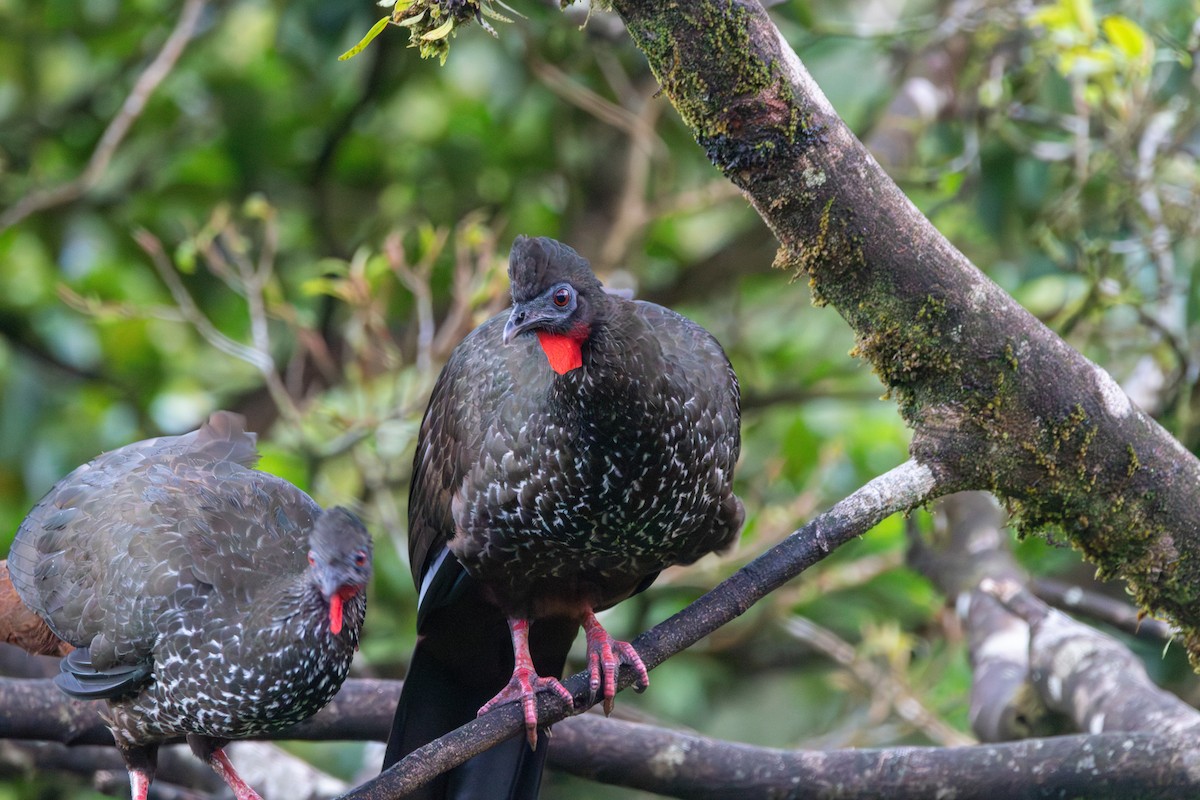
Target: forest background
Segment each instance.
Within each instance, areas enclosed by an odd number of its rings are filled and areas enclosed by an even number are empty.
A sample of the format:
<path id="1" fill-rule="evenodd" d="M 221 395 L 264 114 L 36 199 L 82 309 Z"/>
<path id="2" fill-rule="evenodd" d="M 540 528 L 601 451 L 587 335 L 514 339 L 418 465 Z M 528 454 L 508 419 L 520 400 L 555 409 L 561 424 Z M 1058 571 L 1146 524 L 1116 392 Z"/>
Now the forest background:
<path id="1" fill-rule="evenodd" d="M 400 677 L 413 642 L 414 591 L 405 558 L 404 508 L 413 439 L 431 381 L 458 338 L 505 302 L 507 246 L 516 234 L 549 235 L 574 245 L 608 281 L 692 316 L 722 340 L 743 383 L 743 447 L 737 482 L 749 519 L 736 552 L 665 574 L 652 589 L 609 613 L 613 632 L 629 637 L 672 614 L 812 516 L 906 459 L 910 433 L 836 312 L 806 303 L 773 265 L 777 243 L 759 217 L 699 149 L 613 13 L 529 2 L 491 35 L 473 24 L 454 33 L 444 66 L 408 47 L 407 32 L 391 27 L 353 60 L 337 60 L 382 13 L 371 4 L 300 2 L 0 2 L 0 553 L 35 500 L 72 467 L 138 438 L 192 429 L 217 407 L 241 411 L 260 434 L 262 468 L 294 481 L 323 504 L 354 504 L 377 538 L 377 567 L 357 676 Z M 839 113 L 924 214 L 989 277 L 1114 378 L 1191 451 L 1199 445 L 1196 252 L 1199 131 L 1195 55 L 1200 44 L 1195 3 L 949 2 L 778 2 L 769 13 Z M 962 629 L 934 582 L 905 563 L 912 536 L 945 524 L 934 508 L 885 521 L 713 636 L 655 670 L 649 693 L 620 696 L 621 712 L 720 738 L 775 747 L 870 747 L 967 741 L 971 676 Z M 1123 599 L 1124 584 L 1101 584 L 1074 551 L 1031 536 L 1012 543 L 1019 561 L 1051 592 L 1071 584 Z M 1200 691 L 1182 650 L 1143 632 L 1123 635 L 1156 680 L 1196 704 Z M 364 745 L 300 743 L 287 748 L 347 781 L 364 775 Z M 552 772 L 549 796 L 613 797 L 627 794 Z M 0 797 L 40 797 L 59 777 L 15 778 L 0 785 Z"/>

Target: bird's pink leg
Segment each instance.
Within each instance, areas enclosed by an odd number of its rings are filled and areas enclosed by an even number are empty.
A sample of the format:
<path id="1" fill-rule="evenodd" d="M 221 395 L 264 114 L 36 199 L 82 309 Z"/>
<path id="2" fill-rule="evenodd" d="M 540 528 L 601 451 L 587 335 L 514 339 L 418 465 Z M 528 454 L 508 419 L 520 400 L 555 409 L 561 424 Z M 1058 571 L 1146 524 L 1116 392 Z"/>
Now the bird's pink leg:
<path id="1" fill-rule="evenodd" d="M 237 800 L 262 800 L 259 794 L 252 789 L 239 775 L 223 750 L 219 748 L 214 750 L 208 760 L 210 765 L 233 791 Z"/>
<path id="2" fill-rule="evenodd" d="M 649 686 L 648 672 L 641 658 L 629 643 L 614 639 L 603 627 L 593 612 L 589 611 L 583 623 L 587 644 L 590 700 L 594 701 L 598 691 L 603 684 L 603 707 L 606 715 L 611 714 L 614 704 L 617 672 L 621 663 L 629 665 L 637 675 L 636 690 L 642 691 Z"/>
<path id="3" fill-rule="evenodd" d="M 478 714 L 483 715 L 494 708 L 509 702 L 519 701 L 522 706 L 527 736 L 531 749 L 537 749 L 537 723 L 536 692 L 546 689 L 554 691 L 569 707 L 573 708 L 573 698 L 559 680 L 553 677 L 541 677 L 536 674 L 528 644 L 529 620 L 509 618 L 508 622 L 510 629 L 515 661 L 513 674 L 507 686 L 480 708 Z"/>
<path id="4" fill-rule="evenodd" d="M 147 800 L 148 789 L 151 781 L 149 775 L 143 771 L 131 769 L 129 772 L 131 789 L 132 800 Z"/>

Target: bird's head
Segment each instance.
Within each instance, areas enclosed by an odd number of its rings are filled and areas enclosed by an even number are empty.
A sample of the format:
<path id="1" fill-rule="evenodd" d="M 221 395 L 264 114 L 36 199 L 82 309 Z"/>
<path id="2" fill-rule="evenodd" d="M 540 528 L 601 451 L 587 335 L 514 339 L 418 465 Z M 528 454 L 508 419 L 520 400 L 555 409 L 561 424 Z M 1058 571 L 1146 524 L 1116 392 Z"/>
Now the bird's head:
<path id="1" fill-rule="evenodd" d="M 310 535 L 310 548 L 308 558 L 313 580 L 330 606 L 330 633 L 339 634 L 343 626 L 343 604 L 365 589 L 372 574 L 372 541 L 361 521 L 349 511 L 339 506 L 321 512 Z"/>
<path id="2" fill-rule="evenodd" d="M 511 343 L 515 337 L 528 332 L 535 332 L 551 366 L 560 375 L 582 366 L 582 344 L 589 338 L 597 312 L 606 299 L 603 287 L 593 274 L 587 261 L 570 247 L 552 239 L 518 236 L 512 247 L 509 266 L 513 307 L 503 333 L 504 343 Z"/>

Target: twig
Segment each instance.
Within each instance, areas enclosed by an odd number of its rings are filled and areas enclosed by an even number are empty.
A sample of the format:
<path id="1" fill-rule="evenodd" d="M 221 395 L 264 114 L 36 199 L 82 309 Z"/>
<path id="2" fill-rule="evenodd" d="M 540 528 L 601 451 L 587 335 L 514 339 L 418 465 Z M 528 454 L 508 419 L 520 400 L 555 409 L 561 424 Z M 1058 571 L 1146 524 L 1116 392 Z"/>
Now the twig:
<path id="1" fill-rule="evenodd" d="M 205 340 L 218 350 L 253 365 L 262 372 L 273 370 L 274 365 L 268 356 L 227 336 L 217 329 L 198 307 L 179 277 L 164 250 L 160 241 L 145 229 L 135 231 L 134 238 L 137 243 L 150 258 L 153 265 L 170 292 L 184 320 L 192 324 Z"/>
<path id="2" fill-rule="evenodd" d="M 433 307 L 433 296 L 430 280 L 435 262 L 443 250 L 449 238 L 449 231 L 443 227 L 434 230 L 427 247 L 423 248 L 422 257 L 417 265 L 410 265 L 405 256 L 402 239 L 399 234 L 393 233 L 385 240 L 384 253 L 393 272 L 414 297 L 418 327 L 416 364 L 419 371 L 429 373 L 432 369 L 435 326 Z"/>
<path id="3" fill-rule="evenodd" d="M 1170 640 L 1175 634 L 1170 625 L 1163 621 L 1144 615 L 1132 604 L 1071 584 L 1049 578 L 1032 578 L 1030 588 L 1038 598 L 1055 607 L 1089 617 L 1096 621 L 1106 623 L 1118 629 L 1141 638 L 1160 642 Z"/>
<path id="4" fill-rule="evenodd" d="M 641 141 L 643 121 L 639 115 L 607 99 L 576 81 L 556 66 L 542 59 L 531 51 L 527 61 L 530 71 L 548 88 L 561 98 L 591 115 L 598 120 L 626 133 L 632 139 L 640 140 L 647 148 L 662 149 L 666 146 L 654 136 Z"/>
<path id="5" fill-rule="evenodd" d="M 881 699 L 899 716 L 934 742 L 948 746 L 962 746 L 975 743 L 975 739 L 955 729 L 924 705 L 902 677 L 893 669 L 876 664 L 860 656 L 854 647 L 830 630 L 804 617 L 794 616 L 784 621 L 784 628 L 794 637 L 812 646 L 847 669 L 862 686 Z"/>
<path id="6" fill-rule="evenodd" d="M 633 644 L 649 670 L 747 611 L 752 605 L 830 553 L 836 547 L 864 533 L 893 513 L 905 511 L 931 500 L 944 489 L 926 466 L 913 459 L 874 479 L 787 538 L 682 611 L 637 638 Z M 507 704 L 416 750 L 373 780 L 346 794 L 342 800 L 379 800 L 401 796 L 523 729 L 522 714 L 515 704 Z M 538 719 L 547 724 L 563 719 L 568 713 L 558 698 L 544 692 L 538 699 Z M 564 682 L 580 709 L 588 706 L 587 674 L 579 673 Z M 619 689 L 634 683 L 633 671 L 625 667 L 618 678 Z"/>
<path id="7" fill-rule="evenodd" d="M 175 26 L 157 55 L 139 76 L 116 116 L 112 119 L 99 140 L 84 170 L 74 179 L 60 186 L 33 192 L 25 196 L 0 216 L 0 231 L 7 229 L 34 213 L 75 200 L 95 186 L 103 175 L 120 144 L 143 111 L 151 95 L 174 67 L 194 32 L 207 0 L 186 0 Z"/>
<path id="8" fill-rule="evenodd" d="M 158 239 L 144 229 L 134 232 L 135 241 L 146 252 L 160 277 L 167 286 L 184 320 L 193 326 L 208 343 L 218 350 L 248 363 L 258 370 L 277 408 L 294 426 L 299 424 L 300 412 L 278 372 L 271 351 L 261 277 L 253 269 L 238 267 L 241 277 L 241 287 L 227 270 L 228 266 L 219 248 L 209 244 L 202 249 L 205 257 L 216 267 L 214 271 L 233 288 L 241 288 L 248 305 L 254 346 L 245 345 L 220 332 L 199 308 L 180 278 Z"/>
<path id="9" fill-rule="evenodd" d="M 494 296 L 490 304 L 478 310 L 473 299 L 494 273 L 492 268 L 496 258 L 497 232 L 502 226 L 498 223 L 484 224 L 477 218 L 468 217 L 461 222 L 454 243 L 455 259 L 451 299 L 451 305 L 439 327 L 430 349 L 435 361 L 444 361 L 472 326 L 472 314 L 477 310 L 492 313 L 498 312 L 507 300 L 505 295 Z"/>

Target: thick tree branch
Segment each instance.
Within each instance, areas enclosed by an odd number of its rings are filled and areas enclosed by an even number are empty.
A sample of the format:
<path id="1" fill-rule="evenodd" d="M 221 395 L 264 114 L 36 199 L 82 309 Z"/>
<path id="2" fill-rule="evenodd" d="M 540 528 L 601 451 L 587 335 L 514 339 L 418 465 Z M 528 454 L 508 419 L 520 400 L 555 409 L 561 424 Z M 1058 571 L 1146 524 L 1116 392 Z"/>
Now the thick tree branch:
<path id="1" fill-rule="evenodd" d="M 1002 797 L 1011 798 L 1068 796 L 1181 798 L 1195 796 L 1200 779 L 1188 766 L 1200 757 L 1194 738 L 1178 731 L 1057 737 L 996 746 L 819 751 L 786 751 L 727 742 L 586 713 L 555 725 L 550 759 L 553 767 L 596 780 L 687 798 L 788 796 L 798 798 L 875 797 L 899 800 L 939 796 L 939 790 L 954 787 L 956 799 Z M 47 680 L 0 681 L 0 738 L 35 738 L 58 742 L 112 744 L 96 704 L 68 700 Z M 272 736 L 281 739 L 322 740 L 385 740 L 401 684 L 397 681 L 350 679 L 330 705 L 311 720 Z M 82 774 L 121 767 L 116 750 L 56 745 L 29 751 L 27 767 L 42 770 L 64 769 Z M 188 755 L 178 760 L 164 753 L 163 772 L 188 785 L 211 785 L 213 774 Z M 20 708 L 14 707 L 14 693 L 24 694 Z"/>
<path id="2" fill-rule="evenodd" d="M 125 763 L 116 748 L 97 745 L 68 746 L 56 743 L 0 741 L 0 776 L 56 773 L 74 775 L 91 782 L 98 791 L 119 797 L 128 795 L 129 781 Z M 286 798 L 290 800 L 324 800 L 345 791 L 346 783 L 315 768 L 299 757 L 282 750 L 278 745 L 257 741 L 237 741 L 226 746 L 225 751 L 244 779 L 268 798 Z M 151 796 L 157 799 L 201 800 L 226 797 L 227 787 L 214 771 L 194 756 L 187 744 L 179 744 L 161 748 L 158 754 L 156 776 Z"/>
<path id="3" fill-rule="evenodd" d="M 944 748 L 910 747 L 824 751 L 786 751 L 721 742 L 694 735 L 589 715 L 556 726 L 549 758 L 553 766 L 593 780 L 694 800 L 751 800 L 786 797 L 792 800 L 833 800 L 837 798 L 902 800 L 944 797 L 957 800 L 1086 797 L 1092 800 L 1154 797 L 1158 800 L 1193 798 L 1200 784 L 1193 767 L 1200 752 L 1192 736 L 1148 733 L 1065 736 L 994 745 Z"/>
<path id="4" fill-rule="evenodd" d="M 918 537 L 911 537 L 908 563 L 927 577 L 957 610 L 965 631 L 972 678 L 969 706 L 970 727 L 983 742 L 996 742 L 1066 732 L 1041 701 L 1031 684 L 1029 657 L 1029 624 L 1003 606 L 995 597 L 979 589 L 984 580 L 1008 580 L 1022 583 L 1027 577 L 1016 562 L 1008 545 L 1010 536 L 1003 526 L 1002 512 L 992 497 L 983 492 L 963 492 L 941 499 L 936 508 L 938 524 L 929 543 Z"/>
<path id="5" fill-rule="evenodd" d="M 1128 602 L 1057 579 L 1045 577 L 1035 577 L 1030 580 L 1029 587 L 1037 597 L 1052 606 L 1105 623 L 1125 632 L 1143 639 L 1160 642 L 1169 641 L 1175 633 L 1168 624 L 1160 620 L 1142 615 Z"/>
<path id="6" fill-rule="evenodd" d="M 1127 398 L 1109 375 L 1067 345 L 968 262 L 910 202 L 848 130 L 756 0 L 615 0 L 614 5 L 669 97 L 714 164 L 743 191 L 782 243 L 777 264 L 808 275 L 817 302 L 833 304 L 857 333 L 859 354 L 870 360 L 913 429 L 912 455 L 935 471 L 940 484 L 990 490 L 1010 503 L 1023 530 L 1057 526 L 1108 575 L 1120 575 L 1130 583 L 1140 606 L 1177 622 L 1194 661 L 1200 662 L 1200 562 L 1180 555 L 1200 550 L 1200 507 L 1193 500 L 1200 483 L 1200 462 Z"/>
<path id="7" fill-rule="evenodd" d="M 999 508 L 983 493 L 954 494 L 938 504 L 949 529 L 929 546 L 918 540 L 913 543 L 911 562 L 937 585 L 957 607 L 966 630 L 972 668 L 971 722 L 974 730 L 983 740 L 994 741 L 1067 730 L 1094 733 L 1125 731 L 1190 734 L 1200 728 L 1200 712 L 1152 682 L 1140 660 L 1123 643 L 1046 605 L 1027 588 L 1027 579 L 1010 554 Z"/>
<path id="8" fill-rule="evenodd" d="M 100 714 L 104 701 L 80 701 L 67 699 L 49 679 L 20 679 L 0 678 L 0 739 L 23 739 L 53 742 L 69 745 L 112 745 L 113 739 Z M 386 740 L 394 709 L 399 697 L 401 682 L 370 679 L 349 679 L 330 704 L 308 720 L 265 737 L 276 740 L 295 739 L 316 741 L 337 740 Z"/>
<path id="9" fill-rule="evenodd" d="M 1015 581 L 984 582 L 981 588 L 994 594 L 1006 607 L 1026 621 L 1030 628 L 1029 648 L 1031 677 L 1043 701 L 1053 710 L 1068 716 L 1079 729 L 1093 733 L 1140 730 L 1195 736 L 1200 729 L 1200 712 L 1152 682 L 1142 663 L 1124 644 L 1099 631 L 1077 622 L 1062 612 L 1052 609 Z"/>
<path id="10" fill-rule="evenodd" d="M 863 534 L 893 513 L 908 510 L 932 499 L 941 489 L 929 471 L 916 461 L 910 461 L 873 480 L 819 516 L 677 614 L 638 637 L 633 644 L 649 670 L 747 611 L 753 604 L 829 554 L 836 547 Z M 380 800 L 402 796 L 441 773 L 523 730 L 522 714 L 517 706 L 509 703 L 418 749 L 374 779 L 343 796 L 343 800 Z M 547 724 L 562 720 L 567 714 L 560 701 L 547 692 L 538 696 L 538 718 Z M 564 682 L 580 709 L 587 706 L 587 678 L 582 672 Z M 633 684 L 633 671 L 623 668 L 618 679 L 620 689 Z"/>

